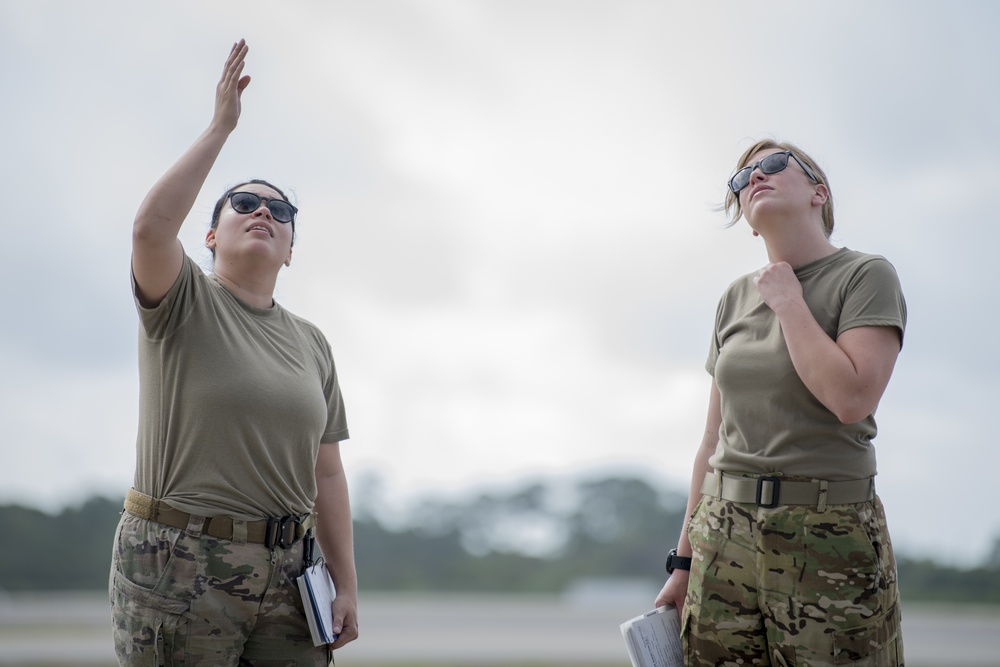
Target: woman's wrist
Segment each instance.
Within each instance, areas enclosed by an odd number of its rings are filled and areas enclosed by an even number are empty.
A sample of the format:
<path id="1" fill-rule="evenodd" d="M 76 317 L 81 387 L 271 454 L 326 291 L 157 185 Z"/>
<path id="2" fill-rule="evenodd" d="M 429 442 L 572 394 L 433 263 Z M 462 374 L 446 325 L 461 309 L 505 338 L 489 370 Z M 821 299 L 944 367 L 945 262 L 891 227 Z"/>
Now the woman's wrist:
<path id="1" fill-rule="evenodd" d="M 682 571 L 687 572 L 690 570 L 692 561 L 691 557 L 687 556 L 682 556 L 678 554 L 678 550 L 675 548 L 668 553 L 665 563 L 665 567 L 668 575 L 672 575 L 676 571 Z"/>

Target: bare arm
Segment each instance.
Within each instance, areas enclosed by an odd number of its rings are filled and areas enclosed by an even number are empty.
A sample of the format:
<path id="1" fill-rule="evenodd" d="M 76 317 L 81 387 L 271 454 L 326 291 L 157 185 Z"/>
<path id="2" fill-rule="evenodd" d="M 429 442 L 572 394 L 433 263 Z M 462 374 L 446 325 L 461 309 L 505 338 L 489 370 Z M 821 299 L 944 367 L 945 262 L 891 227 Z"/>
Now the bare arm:
<path id="1" fill-rule="evenodd" d="M 820 327 L 803 299 L 801 286 L 789 264 L 781 263 L 767 265 L 754 280 L 766 304 L 776 313 L 796 372 L 813 395 L 845 424 L 860 421 L 874 412 L 889 382 L 901 345 L 899 333 L 894 327 L 860 327 L 843 332 L 835 341 Z"/>
<path id="2" fill-rule="evenodd" d="M 141 302 L 147 306 L 154 306 L 160 302 L 177 278 L 183 259 L 183 251 L 177 237 L 182 223 L 190 211 L 198 194 L 230 133 L 235 129 L 241 110 L 241 94 L 250 82 L 250 76 L 241 76 L 248 47 L 241 39 L 231 50 L 216 92 L 215 112 L 210 126 L 151 189 L 140 206 L 133 225 L 132 244 L 132 269 Z"/>
<path id="3" fill-rule="evenodd" d="M 713 471 L 707 460 L 714 454 L 719 440 L 719 431 L 721 424 L 721 397 L 716 383 L 713 378 L 711 387 L 709 404 L 704 435 L 695 459 L 685 515 L 677 547 L 678 555 L 690 557 L 692 550 L 687 533 L 687 523 L 701 497 L 701 488 L 707 472 Z M 682 613 L 689 579 L 689 572 L 677 569 L 673 572 L 660 592 L 655 599 L 654 606 L 674 605 L 678 608 L 678 613 Z"/>
<path id="4" fill-rule="evenodd" d="M 336 596 L 333 606 L 333 630 L 341 636 L 332 646 L 335 650 L 358 637 L 357 604 L 358 588 L 353 545 L 353 527 L 347 482 L 341 458 L 339 443 L 326 443 L 320 445 L 316 468 L 316 474 L 318 493 L 316 501 L 317 521 L 317 540 L 336 587 Z"/>

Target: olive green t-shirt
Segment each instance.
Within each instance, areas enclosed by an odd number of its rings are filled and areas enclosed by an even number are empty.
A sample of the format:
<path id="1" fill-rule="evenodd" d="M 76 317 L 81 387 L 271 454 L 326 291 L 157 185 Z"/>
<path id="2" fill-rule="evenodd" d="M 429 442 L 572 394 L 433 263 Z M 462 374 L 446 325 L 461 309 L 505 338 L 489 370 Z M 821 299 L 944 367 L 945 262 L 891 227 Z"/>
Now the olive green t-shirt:
<path id="1" fill-rule="evenodd" d="M 860 479 L 876 474 L 876 460 L 872 440 L 878 432 L 873 413 L 855 424 L 844 424 L 814 397 L 796 374 L 776 315 L 762 300 L 752 278 L 757 274 L 748 274 L 732 283 L 722 297 L 718 307 L 714 333 L 706 368 L 714 377 L 720 392 L 722 419 L 718 447 L 709 464 L 724 471 L 795 476 L 832 480 Z M 898 329 L 901 342 L 906 322 L 906 308 L 896 271 L 886 259 L 842 248 L 837 252 L 794 270 L 802 286 L 805 302 L 823 330 L 833 339 L 852 327 L 887 326 Z"/>
<path id="2" fill-rule="evenodd" d="M 229 516 L 246 520 L 311 512 L 316 495 L 315 464 L 321 443 L 339 442 L 349 437 L 344 407 L 330 346 L 318 328 L 275 304 L 267 309 L 253 307 L 233 296 L 214 276 L 208 276 L 186 255 L 180 274 L 165 298 L 155 308 L 144 308 L 135 300 L 140 320 L 139 351 L 140 401 L 135 488 L 180 510 L 204 516 Z"/>

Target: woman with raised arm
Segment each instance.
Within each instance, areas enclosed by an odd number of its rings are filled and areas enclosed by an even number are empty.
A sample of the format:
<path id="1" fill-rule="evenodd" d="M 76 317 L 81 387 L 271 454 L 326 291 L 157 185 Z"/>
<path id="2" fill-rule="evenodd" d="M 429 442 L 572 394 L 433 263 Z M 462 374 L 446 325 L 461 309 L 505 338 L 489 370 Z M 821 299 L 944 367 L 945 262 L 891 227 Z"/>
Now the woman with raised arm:
<path id="1" fill-rule="evenodd" d="M 214 115 L 209 127 L 152 188 L 139 208 L 133 227 L 132 262 L 133 292 L 139 316 L 140 408 L 135 479 L 115 538 L 110 587 L 117 657 L 122 665 L 328 665 L 335 649 L 357 638 L 357 587 L 350 506 L 339 443 L 348 437 L 344 405 L 329 344 L 317 327 L 283 309 L 272 298 L 279 270 L 291 262 L 297 210 L 280 189 L 262 180 L 246 181 L 228 190 L 216 204 L 205 243 L 214 257 L 214 273 L 207 276 L 183 250 L 177 234 L 241 113 L 241 97 L 251 79 L 242 75 L 248 46 L 242 40 L 233 46 L 217 89 Z M 338 592 L 332 607 L 335 643 L 314 647 L 295 580 L 311 559 L 316 540 Z"/>
<path id="2" fill-rule="evenodd" d="M 903 664 L 895 562 L 881 503 L 875 492 L 874 415 L 902 346 L 907 311 L 896 272 L 884 258 L 832 246 L 833 208 L 827 176 L 809 156 L 791 144 L 761 140 L 742 154 L 725 203 L 734 223 L 743 217 L 766 246 L 769 264 L 733 282 L 720 299 L 706 368 L 712 376 L 705 433 L 695 460 L 685 527 L 667 561 L 669 577 L 654 604 L 674 604 L 680 609 L 686 666 L 765 665 L 785 666 L 849 665 L 889 667 Z"/>

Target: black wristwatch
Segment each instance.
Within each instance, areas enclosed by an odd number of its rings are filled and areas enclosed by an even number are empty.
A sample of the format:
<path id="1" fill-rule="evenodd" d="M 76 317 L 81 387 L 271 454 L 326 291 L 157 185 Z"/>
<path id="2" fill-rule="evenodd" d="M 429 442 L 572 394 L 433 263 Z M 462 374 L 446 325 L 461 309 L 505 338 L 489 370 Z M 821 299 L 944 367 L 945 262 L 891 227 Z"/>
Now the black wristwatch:
<path id="1" fill-rule="evenodd" d="M 678 556 L 676 548 L 669 551 L 665 564 L 667 573 L 672 574 L 675 569 L 686 570 L 690 571 L 692 559 L 687 557 Z"/>

